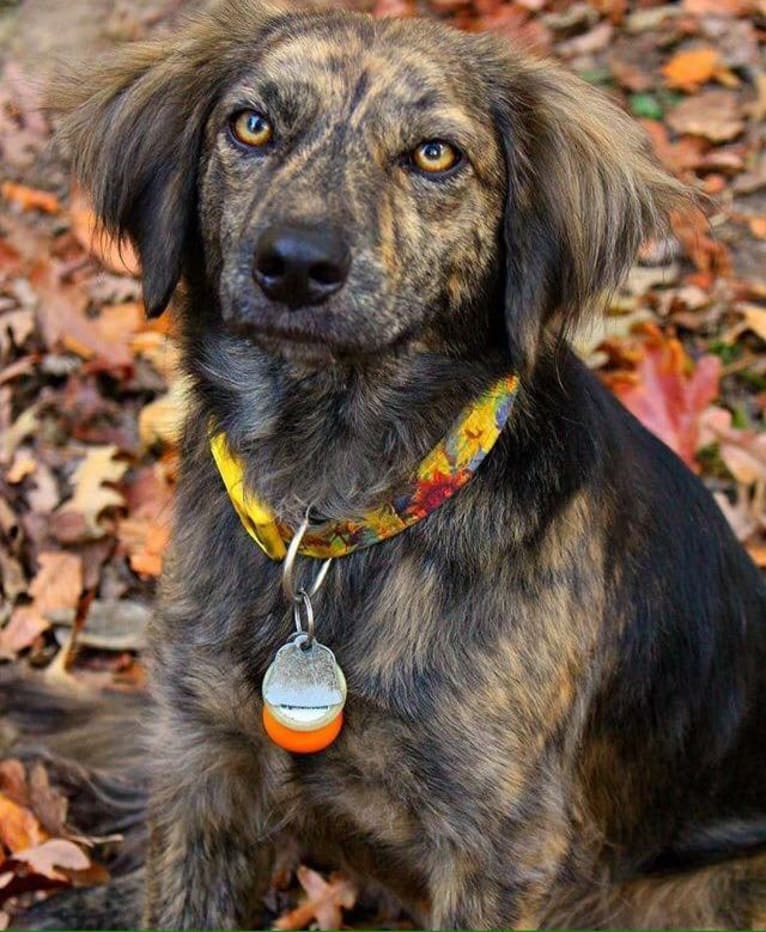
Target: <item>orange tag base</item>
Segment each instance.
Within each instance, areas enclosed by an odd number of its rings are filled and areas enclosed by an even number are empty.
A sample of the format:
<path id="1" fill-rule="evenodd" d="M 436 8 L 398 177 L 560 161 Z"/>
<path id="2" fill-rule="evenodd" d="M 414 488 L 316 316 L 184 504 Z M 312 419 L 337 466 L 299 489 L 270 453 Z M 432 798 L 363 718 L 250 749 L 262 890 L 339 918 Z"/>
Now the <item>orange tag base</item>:
<path id="1" fill-rule="evenodd" d="M 343 714 L 341 710 L 335 719 L 326 725 L 318 729 L 310 731 L 300 731 L 289 728 L 277 721 L 266 705 L 263 706 L 263 725 L 268 736 L 278 746 L 292 753 L 306 754 L 315 753 L 325 749 L 336 739 L 341 730 L 343 723 Z"/>

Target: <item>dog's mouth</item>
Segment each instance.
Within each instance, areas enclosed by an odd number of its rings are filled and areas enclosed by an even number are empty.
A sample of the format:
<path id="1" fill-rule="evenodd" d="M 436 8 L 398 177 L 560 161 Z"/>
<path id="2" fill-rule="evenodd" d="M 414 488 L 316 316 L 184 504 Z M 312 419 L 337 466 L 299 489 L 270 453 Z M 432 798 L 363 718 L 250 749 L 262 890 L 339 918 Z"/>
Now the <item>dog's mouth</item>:
<path id="1" fill-rule="evenodd" d="M 234 300 L 222 300 L 222 315 L 225 329 L 234 336 L 254 343 L 270 354 L 290 359 L 322 364 L 366 359 L 392 348 L 409 338 L 409 328 L 401 326 L 402 320 L 387 319 L 381 304 L 374 311 L 366 307 L 357 307 L 352 296 L 339 296 L 329 303 L 319 306 L 290 309 L 271 301 L 265 301 L 256 294 L 239 292 Z"/>

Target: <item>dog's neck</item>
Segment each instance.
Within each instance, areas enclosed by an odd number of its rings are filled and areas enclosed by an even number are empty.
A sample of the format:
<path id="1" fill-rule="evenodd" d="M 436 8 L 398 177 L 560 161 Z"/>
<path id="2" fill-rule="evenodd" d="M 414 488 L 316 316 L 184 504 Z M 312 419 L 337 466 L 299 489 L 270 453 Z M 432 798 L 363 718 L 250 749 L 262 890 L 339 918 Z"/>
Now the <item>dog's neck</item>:
<path id="1" fill-rule="evenodd" d="M 193 352 L 189 361 L 204 409 L 220 424 L 233 448 L 244 461 L 249 484 L 283 521 L 297 525 L 309 504 L 318 517 L 341 520 L 368 510 L 391 497 L 448 430 L 460 410 L 510 367 L 503 353 L 487 354 L 482 360 L 452 357 L 409 345 L 378 358 L 312 369 L 269 354 L 242 340 L 222 336 L 201 355 Z"/>

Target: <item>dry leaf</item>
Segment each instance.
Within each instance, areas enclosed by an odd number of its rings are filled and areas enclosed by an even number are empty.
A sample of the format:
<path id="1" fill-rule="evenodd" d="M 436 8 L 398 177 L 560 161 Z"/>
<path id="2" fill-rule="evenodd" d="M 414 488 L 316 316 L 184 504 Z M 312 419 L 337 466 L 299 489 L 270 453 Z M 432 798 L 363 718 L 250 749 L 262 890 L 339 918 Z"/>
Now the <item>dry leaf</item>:
<path id="1" fill-rule="evenodd" d="M 5 357 L 13 346 L 21 348 L 35 330 L 35 314 L 30 308 L 21 308 L 4 313 L 0 318 L 0 353 Z"/>
<path id="2" fill-rule="evenodd" d="M 717 143 L 734 139 L 742 133 L 745 127 L 745 123 L 740 113 L 737 96 L 733 92 L 719 89 L 710 89 L 682 101 L 667 114 L 667 123 L 677 133 L 703 137 Z"/>
<path id="3" fill-rule="evenodd" d="M 695 91 L 703 84 L 711 80 L 722 67 L 718 52 L 711 48 L 700 48 L 678 52 L 663 66 L 662 70 L 667 87 L 689 91 Z"/>
<path id="4" fill-rule="evenodd" d="M 30 594 L 33 598 L 35 607 L 44 616 L 59 609 L 76 607 L 82 592 L 83 580 L 83 569 L 81 556 L 61 551 L 45 551 L 38 555 L 39 569 L 29 588 Z"/>
<path id="5" fill-rule="evenodd" d="M 760 482 L 766 482 L 766 433 L 732 427 L 732 414 L 727 410 L 712 405 L 703 415 L 700 422 L 701 429 L 700 440 L 701 447 L 713 442 L 718 442 L 720 455 L 729 471 L 740 484 L 747 486 Z"/>
<path id="6" fill-rule="evenodd" d="M 187 385 L 184 379 L 176 379 L 171 385 L 169 391 L 144 407 L 139 414 L 139 436 L 144 447 L 148 448 L 157 443 L 176 445 L 179 440 L 187 405 Z"/>
<path id="7" fill-rule="evenodd" d="M 71 192 L 69 211 L 72 232 L 83 248 L 106 268 L 117 274 L 135 277 L 140 273 L 140 264 L 137 256 L 129 242 L 120 243 L 101 228 L 87 196 L 79 189 L 75 189 Z"/>
<path id="8" fill-rule="evenodd" d="M 0 186 L 0 193 L 7 200 L 15 204 L 24 211 L 37 210 L 50 214 L 58 214 L 61 208 L 58 198 L 52 193 L 36 189 L 11 181 L 4 181 Z"/>
<path id="9" fill-rule="evenodd" d="M 647 327 L 641 356 L 632 379 L 613 378 L 611 384 L 616 394 L 634 415 L 683 459 L 690 468 L 698 469 L 694 456 L 699 447 L 700 421 L 703 413 L 718 393 L 721 364 L 717 356 L 703 356 L 694 366 L 678 340 L 664 338 L 656 328 Z"/>
<path id="10" fill-rule="evenodd" d="M 321 930 L 341 929 L 343 920 L 343 909 L 352 909 L 356 901 L 357 893 L 355 886 L 349 879 L 339 874 L 333 874 L 328 882 L 318 873 L 302 865 L 297 870 L 297 877 L 307 896 L 299 906 L 280 917 L 274 922 L 273 928 L 279 930 L 295 930 L 307 928 L 309 924 Z"/>
<path id="11" fill-rule="evenodd" d="M 5 431 L 0 443 L 0 463 L 9 463 L 15 451 L 20 444 L 38 429 L 38 409 L 36 403 L 23 411 L 9 428 Z"/>
<path id="12" fill-rule="evenodd" d="M 84 284 L 63 282 L 50 262 L 36 262 L 29 274 L 29 279 L 39 298 L 37 314 L 43 336 L 47 345 L 52 348 L 59 346 L 86 359 L 99 358 L 110 367 L 116 369 L 132 368 L 133 358 L 126 341 L 114 343 L 105 340 L 95 321 L 85 315 L 90 299 Z"/>
<path id="13" fill-rule="evenodd" d="M 752 15 L 757 13 L 757 0 L 683 0 L 682 5 L 684 11 L 690 13 L 698 15 L 727 16 L 735 17 Z"/>
<path id="14" fill-rule="evenodd" d="M 73 475 L 74 495 L 57 510 L 56 515 L 80 515 L 84 520 L 84 528 L 89 537 L 101 537 L 105 532 L 98 522 L 99 516 L 106 508 L 124 506 L 124 498 L 119 492 L 106 486 L 105 483 L 115 483 L 121 480 L 127 468 L 128 463 L 114 459 L 118 451 L 117 446 L 108 445 L 89 448 L 84 458 Z"/>
<path id="15" fill-rule="evenodd" d="M 0 630 L 0 657 L 13 660 L 18 652 L 31 646 L 37 638 L 49 627 L 49 623 L 33 605 L 26 605 L 15 608 L 7 625 Z"/>
<path id="16" fill-rule="evenodd" d="M 31 811 L 15 802 L 4 794 L 0 792 L 0 843 L 13 855 L 30 847 L 40 845 L 45 839 L 45 834 L 34 815 Z"/>
<path id="17" fill-rule="evenodd" d="M 17 450 L 10 466 L 6 473 L 6 478 L 9 483 L 13 484 L 17 484 L 21 482 L 28 476 L 33 474 L 36 470 L 37 466 L 37 462 L 32 454 L 27 450 Z"/>
<path id="18" fill-rule="evenodd" d="M 63 868 L 76 871 L 88 869 L 91 865 L 91 861 L 77 845 L 67 839 L 54 838 L 13 853 L 14 860 L 24 862 L 36 873 L 54 880 L 66 881 L 69 877 L 56 868 Z"/>
<path id="19" fill-rule="evenodd" d="M 766 216 L 761 216 L 757 217 L 754 217 L 749 220 L 748 224 L 752 234 L 760 239 L 766 239 Z"/>

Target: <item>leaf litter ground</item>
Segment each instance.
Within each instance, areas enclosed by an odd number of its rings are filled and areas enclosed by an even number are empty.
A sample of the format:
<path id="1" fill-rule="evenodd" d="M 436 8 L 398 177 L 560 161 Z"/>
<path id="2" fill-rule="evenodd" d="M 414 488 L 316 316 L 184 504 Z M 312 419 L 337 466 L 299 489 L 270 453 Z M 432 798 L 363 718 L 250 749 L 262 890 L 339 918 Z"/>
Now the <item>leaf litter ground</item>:
<path id="1" fill-rule="evenodd" d="M 50 677 L 98 689 L 136 691 L 145 688 L 144 633 L 168 537 L 177 465 L 177 436 L 185 398 L 171 319 L 148 323 L 144 317 L 134 255 L 95 234 L 93 213 L 49 145 L 51 127 L 39 104 L 45 76 L 55 54 L 87 59 L 95 50 L 171 28 L 177 16 L 203 0 L 77 0 L 61 6 L 38 0 L 0 5 L 0 489 L 0 663 L 41 669 Z M 766 155 L 764 151 L 766 0 L 395 0 L 353 3 L 380 16 L 434 15 L 466 30 L 492 29 L 562 62 L 615 98 L 642 123 L 659 160 L 703 195 L 699 214 L 676 219 L 667 241 L 647 243 L 624 288 L 612 300 L 600 328 L 579 336 L 578 351 L 610 388 L 707 483 L 738 536 L 759 565 L 766 567 Z M 104 882 L 117 839 L 88 839 L 68 819 L 68 800 L 42 764 L 24 765 L 8 754 L 0 763 L 0 929 L 23 904 L 69 886 Z M 394 905 L 369 900 L 342 875 L 301 863 L 298 850 L 284 852 L 266 901 L 278 928 L 408 927 Z"/>

